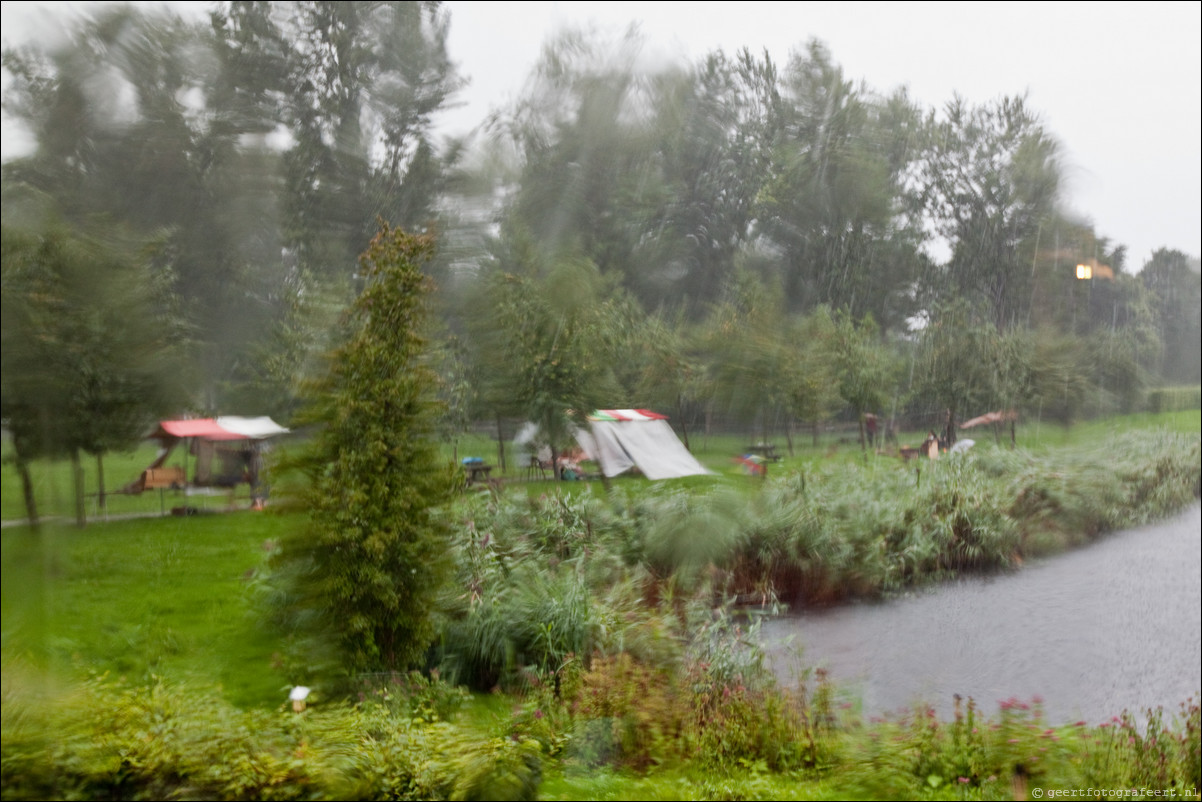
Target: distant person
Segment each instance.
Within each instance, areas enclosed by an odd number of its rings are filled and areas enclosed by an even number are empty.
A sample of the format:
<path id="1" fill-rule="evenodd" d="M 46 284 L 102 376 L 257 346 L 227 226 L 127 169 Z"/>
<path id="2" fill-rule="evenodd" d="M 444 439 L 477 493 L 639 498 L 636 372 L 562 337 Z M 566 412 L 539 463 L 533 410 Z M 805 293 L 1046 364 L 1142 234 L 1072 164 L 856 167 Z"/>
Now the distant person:
<path id="1" fill-rule="evenodd" d="M 877 415 L 868 412 L 865 416 L 865 425 L 868 445 L 871 449 L 875 447 L 875 437 L 877 432 L 878 420 Z"/>

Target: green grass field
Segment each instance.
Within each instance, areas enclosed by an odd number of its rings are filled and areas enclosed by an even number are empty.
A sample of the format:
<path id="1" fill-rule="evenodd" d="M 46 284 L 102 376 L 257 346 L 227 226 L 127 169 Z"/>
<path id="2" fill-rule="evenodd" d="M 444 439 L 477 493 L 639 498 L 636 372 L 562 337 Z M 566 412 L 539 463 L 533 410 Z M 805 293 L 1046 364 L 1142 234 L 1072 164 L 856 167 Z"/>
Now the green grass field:
<path id="1" fill-rule="evenodd" d="M 3 650 L 5 665 L 16 660 L 69 680 L 106 673 L 141 683 L 157 676 L 193 684 L 222 686 L 232 704 L 254 706 L 277 704 L 283 697 L 281 676 L 272 668 L 277 638 L 261 621 L 252 597 L 255 571 L 261 565 L 265 542 L 304 521 L 298 516 L 250 512 L 127 520 L 93 524 L 85 529 L 48 525 L 37 535 L 21 527 L 3 533 Z"/>

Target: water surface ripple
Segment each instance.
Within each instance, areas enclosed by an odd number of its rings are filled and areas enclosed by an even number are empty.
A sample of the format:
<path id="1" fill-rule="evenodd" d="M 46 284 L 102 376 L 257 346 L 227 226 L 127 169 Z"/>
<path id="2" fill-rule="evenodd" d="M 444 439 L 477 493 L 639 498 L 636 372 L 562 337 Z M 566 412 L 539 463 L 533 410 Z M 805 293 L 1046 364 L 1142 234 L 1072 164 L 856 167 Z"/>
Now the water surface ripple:
<path id="1" fill-rule="evenodd" d="M 1095 725 L 1126 709 L 1136 712 L 1160 706 L 1171 712 L 1202 687 L 1202 508 L 1196 504 L 1182 514 L 1156 524 L 1111 534 L 1094 544 L 999 576 L 968 579 L 879 604 L 856 604 L 770 620 L 763 628 L 770 664 L 783 680 L 792 680 L 800 664 L 827 668 L 836 684 L 858 698 L 867 717 L 897 711 L 924 700 L 948 716 L 954 693 L 973 698 L 992 715 L 999 699 L 1043 697 L 1046 717 L 1055 724 L 1083 719 Z"/>

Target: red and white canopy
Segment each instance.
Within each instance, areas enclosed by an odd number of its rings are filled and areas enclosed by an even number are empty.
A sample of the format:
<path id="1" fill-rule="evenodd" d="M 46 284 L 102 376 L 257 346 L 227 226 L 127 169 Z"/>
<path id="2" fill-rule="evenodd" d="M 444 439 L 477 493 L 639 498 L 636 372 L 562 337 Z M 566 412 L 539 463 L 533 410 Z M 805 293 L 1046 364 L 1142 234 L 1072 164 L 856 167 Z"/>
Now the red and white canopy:
<path id="1" fill-rule="evenodd" d="M 286 433 L 290 430 L 276 424 L 271 418 L 265 416 L 257 417 L 222 416 L 215 418 L 161 421 L 158 430 L 151 436 L 157 439 L 197 437 L 208 440 L 223 440 L 262 439 Z"/>
<path id="2" fill-rule="evenodd" d="M 667 416 L 645 409 L 606 409 L 602 410 L 596 410 L 587 417 L 592 422 L 606 421 L 615 422 L 647 421 L 656 420 L 667 420 Z"/>

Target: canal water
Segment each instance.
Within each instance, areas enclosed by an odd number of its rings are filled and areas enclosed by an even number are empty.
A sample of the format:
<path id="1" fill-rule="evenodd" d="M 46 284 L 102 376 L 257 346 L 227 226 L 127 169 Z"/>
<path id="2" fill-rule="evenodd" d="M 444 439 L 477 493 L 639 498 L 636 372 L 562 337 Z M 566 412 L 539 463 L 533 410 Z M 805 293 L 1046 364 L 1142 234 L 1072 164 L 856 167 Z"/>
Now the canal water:
<path id="1" fill-rule="evenodd" d="M 1150 526 L 1111 534 L 1089 546 L 1026 566 L 1015 572 L 986 578 L 971 578 L 881 603 L 850 605 L 769 620 L 762 629 L 771 665 L 782 680 L 791 681 L 802 666 L 825 668 L 838 688 L 859 705 L 865 717 L 894 713 L 927 702 L 947 717 L 955 694 L 974 698 L 985 713 L 996 713 L 998 700 L 1042 698 L 1045 716 L 1050 723 L 1101 722 L 1127 709 L 1135 714 L 1161 705 L 1170 713 L 1202 688 L 1202 508 L 1196 504 L 1182 514 Z"/>

